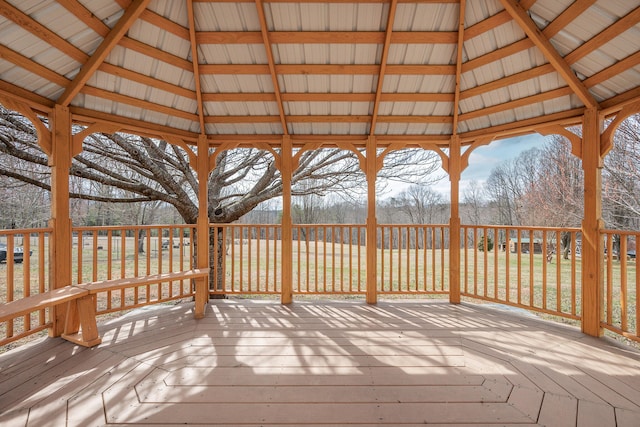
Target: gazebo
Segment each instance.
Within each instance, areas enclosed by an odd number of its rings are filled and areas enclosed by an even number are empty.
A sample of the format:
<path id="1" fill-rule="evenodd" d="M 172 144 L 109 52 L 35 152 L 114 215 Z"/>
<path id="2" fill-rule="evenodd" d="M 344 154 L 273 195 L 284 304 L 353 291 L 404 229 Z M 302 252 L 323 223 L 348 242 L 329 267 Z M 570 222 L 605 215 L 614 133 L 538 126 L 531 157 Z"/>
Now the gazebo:
<path id="1" fill-rule="evenodd" d="M 307 412 L 311 424 L 378 423 L 522 423 L 560 425 L 566 409 L 570 425 L 613 421 L 619 425 L 638 425 L 640 418 L 639 357 L 570 330 L 518 317 L 501 320 L 494 314 L 460 304 L 462 295 L 578 320 L 585 335 L 601 338 L 606 328 L 638 341 L 635 306 L 623 302 L 621 325 L 612 324 L 610 283 L 611 243 L 601 217 L 601 168 L 621 121 L 640 111 L 640 2 L 636 0 L 238 0 L 32 0 L 0 2 L 0 104 L 27 117 L 37 130 L 39 145 L 50 159 L 52 204 L 49 229 L 6 231 L 11 249 L 17 234 L 38 236 L 39 269 L 40 291 L 16 292 L 13 283 L 0 313 L 8 340 L 45 329 L 72 342 L 48 339 L 42 350 L 22 350 L 28 355 L 65 354 L 71 364 L 102 348 L 125 348 L 117 332 L 128 328 L 135 346 L 146 345 L 137 337 L 136 322 L 160 323 L 160 330 L 139 335 L 156 341 L 176 323 L 197 334 L 198 320 L 186 319 L 184 310 L 171 309 L 164 324 L 159 309 L 111 323 L 112 329 L 98 330 L 96 314 L 120 309 L 95 305 L 100 296 L 146 291 L 146 303 L 135 300 L 134 307 L 150 304 L 153 286 L 178 281 L 181 292 L 166 298 L 193 297 L 193 317 L 216 330 L 209 344 L 221 343 L 256 333 L 249 327 L 235 328 L 244 310 L 226 301 L 209 304 L 208 277 L 218 268 L 205 256 L 186 256 L 177 269 L 140 272 L 125 274 L 125 232 L 116 235 L 123 247 L 121 277 L 84 277 L 75 270 L 87 232 L 97 249 L 98 231 L 74 227 L 69 216 L 69 174 L 72 157 L 82 152 L 84 138 L 95 132 L 124 132 L 161 139 L 184 149 L 199 179 L 199 220 L 184 229 L 195 230 L 192 247 L 207 248 L 212 227 L 207 216 L 207 178 L 221 151 L 249 146 L 271 152 L 283 180 L 282 223 L 264 246 L 240 232 L 239 257 L 266 252 L 279 258 L 266 271 L 283 306 L 270 307 L 247 301 L 246 319 L 258 329 L 316 316 L 317 330 L 303 327 L 301 334 L 283 334 L 287 339 L 311 339 L 330 327 L 360 328 L 354 316 L 363 314 L 362 336 L 388 338 L 403 328 L 425 348 L 424 327 L 443 326 L 434 348 L 439 357 L 404 366 L 400 356 L 409 356 L 399 345 L 382 372 L 367 378 L 392 393 L 411 383 L 451 397 L 407 404 L 407 412 L 387 399 L 371 414 L 379 395 L 360 393 L 367 384 L 353 366 L 323 370 L 317 385 L 335 393 L 338 386 L 352 387 L 355 400 L 327 399 L 317 406 L 301 405 L 287 418 L 284 400 L 256 395 L 234 395 L 226 385 L 258 386 L 227 364 L 218 380 L 205 381 L 182 409 L 188 423 L 299 424 Z M 579 269 L 571 264 L 571 308 L 560 308 L 560 266 L 558 270 L 558 305 L 534 301 L 534 275 L 547 275 L 547 264 L 534 272 L 534 253 L 511 255 L 520 264 L 530 261 L 530 289 L 519 279 L 503 296 L 488 274 L 503 261 L 480 254 L 467 236 L 486 239 L 499 228 L 461 225 L 459 210 L 459 183 L 472 151 L 495 140 L 534 133 L 566 136 L 584 171 L 584 217 L 581 228 L 567 231 L 581 237 Z M 291 180 L 302 152 L 333 146 L 355 153 L 368 182 L 368 217 L 355 234 L 367 237 L 356 263 L 366 266 L 364 282 L 349 290 L 365 296 L 368 305 L 292 304 L 299 289 L 300 241 L 291 219 Z M 429 304 L 413 303 L 400 307 L 377 304 L 385 290 L 378 260 L 386 256 L 375 236 L 386 231 L 376 218 L 376 177 L 388 152 L 409 148 L 436 151 L 451 182 L 450 223 L 428 231 L 445 243 L 431 253 L 400 249 L 405 263 L 432 260 L 443 286 L 430 292 L 446 294 L 453 305 Z M 22 406 L 6 397 L 22 373 L 42 368 L 7 360 L 6 377 L 0 384 L 0 419 L 45 425 L 49 415 L 75 425 L 118 423 L 180 424 L 177 413 L 149 410 L 141 390 L 170 387 L 151 396 L 163 403 L 179 401 L 175 384 L 189 384 L 198 369 L 170 379 L 135 366 L 143 388 L 92 383 L 64 393 L 65 417 L 58 406 Z M 458 320 L 473 328 L 538 328 L 545 336 L 571 341 L 575 353 L 555 354 L 540 336 L 523 335 L 511 353 L 506 342 L 458 335 L 449 328 Z M 571 363 L 585 362 L 584 372 L 593 374 L 578 387 L 527 364 L 527 350 L 543 358 L 557 358 L 557 369 L 570 377 Z M 295 388 L 311 383 L 316 361 L 291 370 L 280 391 L 296 402 Z M 541 238 L 541 256 L 546 258 L 550 240 L 561 231 L 532 228 L 511 230 L 519 242 Z M 130 409 L 96 409 L 89 418 L 76 418 L 79 395 L 91 411 L 111 399 L 132 399 L 137 392 L 139 401 Z M 214 402 L 221 418 L 196 416 L 208 386 L 229 397 Z M 449 411 L 441 405 L 466 400 L 451 387 L 464 385 L 491 391 Z M 347 356 L 362 364 L 370 360 L 352 335 L 327 335 L 334 343 L 353 338 Z M 517 412 L 491 418 L 489 401 L 502 402 Z M 471 258 L 484 262 L 483 278 L 465 272 Z M 609 357 L 625 369 L 624 378 L 613 375 L 604 360 Z M 168 246 L 170 257 L 182 249 L 183 229 Z M 586 360 L 585 339 L 602 359 Z M 218 408 L 247 398 L 236 412 Z M 398 229 L 409 240 L 428 233 Z M 341 401 L 345 416 L 326 416 Z M 156 365 L 174 373 L 169 356 Z M 8 255 L 8 280 L 14 278 L 13 255 Z M 27 326 L 24 333 L 11 332 L 19 320 Z M 331 356 L 314 347 L 309 358 Z M 469 418 L 449 416 L 472 407 Z M 164 236 L 148 232 L 147 239 L 160 243 Z M 454 383 L 439 382 L 434 376 L 449 375 Z M 245 417 L 254 402 L 260 415 Z M 425 368 L 439 359 L 437 375 Z M 247 291 L 240 278 L 240 294 L 262 293 Z M 462 353 L 445 352 L 460 344 Z M 621 270 L 627 274 L 627 260 L 621 259 Z M 407 402 L 404 390 L 395 403 Z M 627 278 L 619 286 L 626 296 Z M 398 385 L 389 379 L 401 372 Z M 580 136 L 568 130 L 580 125 Z M 115 230 L 107 230 L 110 246 Z M 206 358 L 206 348 L 194 353 Z M 455 370 L 467 362 L 468 371 Z M 105 351 L 97 363 L 106 363 Z"/>

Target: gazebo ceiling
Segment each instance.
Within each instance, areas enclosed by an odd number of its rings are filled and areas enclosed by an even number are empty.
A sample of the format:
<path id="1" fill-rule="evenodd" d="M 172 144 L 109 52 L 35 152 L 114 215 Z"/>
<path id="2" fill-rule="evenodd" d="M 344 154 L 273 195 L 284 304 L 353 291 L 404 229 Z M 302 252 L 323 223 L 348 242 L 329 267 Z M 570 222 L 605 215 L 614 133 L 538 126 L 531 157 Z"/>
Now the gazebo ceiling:
<path id="1" fill-rule="evenodd" d="M 44 114 L 56 104 L 70 107 L 76 121 L 114 121 L 130 129 L 151 129 L 152 133 L 182 136 L 188 140 L 204 133 L 212 140 L 276 140 L 285 135 L 302 139 L 362 139 L 372 135 L 380 140 L 447 141 L 456 134 L 468 141 L 483 134 L 512 135 L 545 122 L 572 122 L 590 107 L 613 111 L 640 99 L 640 0 L 354 0 L 347 2 L 332 0 L 240 0 L 13 0 L 0 2 L 0 102 L 18 98 Z"/>

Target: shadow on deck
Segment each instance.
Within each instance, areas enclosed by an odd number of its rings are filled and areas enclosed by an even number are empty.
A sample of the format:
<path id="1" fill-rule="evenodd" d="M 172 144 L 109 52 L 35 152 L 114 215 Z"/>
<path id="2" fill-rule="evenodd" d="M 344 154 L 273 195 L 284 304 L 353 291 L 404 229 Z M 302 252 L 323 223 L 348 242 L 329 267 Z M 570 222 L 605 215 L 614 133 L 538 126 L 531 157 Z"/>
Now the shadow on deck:
<path id="1" fill-rule="evenodd" d="M 102 344 L 90 350 L 58 339 L 44 339 L 0 356 L 0 424 L 37 426 L 148 425 L 369 425 L 413 425 L 434 424 L 461 425 L 640 426 L 640 352 L 586 336 L 574 328 L 484 306 L 468 304 L 455 306 L 444 302 L 392 301 L 370 306 L 360 302 L 313 301 L 284 306 L 274 302 L 239 300 L 215 300 L 208 306 L 206 319 L 193 320 L 192 304 L 143 308 L 101 325 Z"/>

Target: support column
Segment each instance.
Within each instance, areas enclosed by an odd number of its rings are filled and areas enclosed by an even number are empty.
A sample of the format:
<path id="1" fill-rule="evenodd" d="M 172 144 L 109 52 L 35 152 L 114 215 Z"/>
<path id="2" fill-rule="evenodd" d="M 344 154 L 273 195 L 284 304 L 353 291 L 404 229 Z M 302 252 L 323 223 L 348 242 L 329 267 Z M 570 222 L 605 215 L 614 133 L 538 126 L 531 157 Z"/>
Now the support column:
<path id="1" fill-rule="evenodd" d="M 283 189 L 283 199 L 281 227 L 282 227 L 282 241 L 281 302 L 283 304 L 288 304 L 292 303 L 292 283 L 293 261 L 292 234 L 291 197 L 291 192 L 293 169 L 293 152 L 291 138 L 287 135 L 283 135 L 282 148 L 280 156 L 280 167 Z"/>
<path id="2" fill-rule="evenodd" d="M 209 147 L 206 135 L 200 135 L 198 139 L 197 167 L 198 185 L 198 202 L 197 239 L 197 255 L 196 264 L 197 268 L 210 268 L 209 259 L 209 238 L 208 195 L 209 159 Z M 195 280 L 195 309 L 194 318 L 203 318 L 205 315 L 205 311 L 209 298 L 209 289 L 208 278 L 199 278 Z"/>
<path id="3" fill-rule="evenodd" d="M 600 144 L 600 138 L 602 123 L 597 109 L 591 108 L 584 113 L 583 128 L 582 164 L 584 175 L 584 218 L 582 224 L 582 246 L 581 250 L 582 262 L 582 331 L 586 334 L 594 336 L 603 336 L 603 329 L 600 325 L 603 314 L 603 240 L 600 232 L 603 227 L 601 198 L 602 186 L 602 160 Z"/>
<path id="4" fill-rule="evenodd" d="M 455 304 L 460 303 L 460 241 L 461 221 L 459 215 L 459 185 L 461 174 L 461 150 L 460 139 L 458 135 L 453 135 L 450 142 L 449 159 L 448 169 L 451 185 L 451 207 L 449 227 L 449 289 L 450 303 Z"/>
<path id="5" fill-rule="evenodd" d="M 72 270 L 71 266 L 72 254 L 72 235 L 69 202 L 69 179 L 72 156 L 72 145 L 71 114 L 67 107 L 56 105 L 52 115 L 52 153 L 49 159 L 49 165 L 51 169 L 51 213 L 50 226 L 53 230 L 50 243 L 50 288 L 55 289 L 70 285 L 72 280 Z M 64 332 L 67 307 L 66 303 L 52 308 L 52 327 L 49 331 L 49 336 L 59 336 Z"/>
<path id="6" fill-rule="evenodd" d="M 376 206 L 376 188 L 377 166 L 377 157 L 376 140 L 374 136 L 369 136 L 366 147 L 366 174 L 368 195 L 367 199 L 368 203 L 367 209 L 366 232 L 366 302 L 369 304 L 377 304 L 377 229 Z"/>

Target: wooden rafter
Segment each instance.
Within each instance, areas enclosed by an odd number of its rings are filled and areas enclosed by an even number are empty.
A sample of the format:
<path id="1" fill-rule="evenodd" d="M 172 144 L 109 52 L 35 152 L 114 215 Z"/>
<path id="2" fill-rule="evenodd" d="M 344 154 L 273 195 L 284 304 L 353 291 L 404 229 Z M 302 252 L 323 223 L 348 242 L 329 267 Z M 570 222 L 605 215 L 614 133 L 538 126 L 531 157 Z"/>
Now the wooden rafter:
<path id="1" fill-rule="evenodd" d="M 397 0 L 391 0 L 390 6 L 388 11 L 388 15 L 382 54 L 378 74 L 377 87 L 372 111 L 369 135 L 375 135 L 376 124 L 378 119 L 378 114 L 380 103 L 381 94 L 383 89 L 385 73 L 387 68 L 387 62 L 391 40 L 397 4 Z"/>
<path id="2" fill-rule="evenodd" d="M 596 2 L 596 0 L 578 0 L 573 3 L 561 14 L 548 25 L 544 28 L 543 32 L 544 36 L 550 39 L 559 32 Z"/>
<path id="3" fill-rule="evenodd" d="M 529 39 L 526 38 L 506 46 L 492 51 L 484 55 L 477 57 L 462 64 L 462 72 L 465 73 L 507 57 L 518 53 L 528 49 L 534 46 L 533 42 Z"/>
<path id="4" fill-rule="evenodd" d="M 551 64 L 546 64 L 541 66 L 518 73 L 514 74 L 510 76 L 468 89 L 461 92 L 461 99 L 465 99 L 480 95 L 524 81 L 554 72 L 555 70 Z"/>
<path id="5" fill-rule="evenodd" d="M 129 96 L 116 93 L 93 87 L 85 86 L 83 93 L 112 101 L 142 108 L 147 110 L 154 111 L 191 121 L 197 121 L 199 115 L 174 108 L 165 106 L 148 101 L 143 100 Z"/>
<path id="6" fill-rule="evenodd" d="M 268 67 L 274 89 L 283 135 L 288 135 L 289 133 L 287 125 L 287 119 L 285 114 L 284 107 L 281 97 L 281 92 L 278 80 L 278 74 L 276 70 L 276 65 L 273 56 L 271 43 L 269 37 L 269 32 L 264 11 L 263 0 L 255 0 L 257 10 L 260 23 L 262 38 L 268 61 Z"/>
<path id="7" fill-rule="evenodd" d="M 587 107 L 597 106 L 597 102 L 593 97 L 583 83 L 578 79 L 569 66 L 567 62 L 555 49 L 529 16 L 521 5 L 513 0 L 500 0 L 505 8 L 517 23 L 534 43 L 576 94 Z"/>
<path id="8" fill-rule="evenodd" d="M 458 26 L 458 40 L 456 60 L 456 66 L 455 87 L 453 111 L 452 134 L 457 136 L 458 132 L 458 125 L 460 109 L 459 108 L 461 88 L 461 77 L 463 66 L 462 62 L 463 58 L 464 40 L 465 17 L 466 9 L 466 0 L 460 0 Z"/>
<path id="9" fill-rule="evenodd" d="M 190 39 L 188 28 L 183 27 L 176 23 L 148 9 L 142 12 L 140 19 L 165 30 L 187 41 Z M 114 0 L 125 10 L 133 0 Z"/>
<path id="10" fill-rule="evenodd" d="M 64 39 L 35 20 L 7 2 L 4 1 L 0 3 L 0 15 L 4 16 L 8 19 L 14 22 L 28 32 L 53 46 L 72 59 L 83 64 L 88 59 L 88 55 L 81 50 L 70 44 Z"/>
<path id="11" fill-rule="evenodd" d="M 291 123 L 369 123 L 372 117 L 368 115 L 289 115 L 286 120 Z M 250 115 L 234 116 L 229 115 L 225 116 L 208 116 L 204 118 L 206 123 L 275 123 L 279 123 L 279 116 L 275 115 Z M 387 115 L 377 116 L 377 121 L 387 123 L 437 123 L 444 124 L 452 122 L 452 116 L 433 116 L 435 115 L 423 116 Z"/>
<path id="12" fill-rule="evenodd" d="M 624 32 L 638 24 L 640 20 L 640 7 L 638 7 L 622 18 L 612 25 L 611 25 L 591 39 L 564 57 L 568 64 L 573 64 L 590 53 L 599 48 Z"/>
<path id="13" fill-rule="evenodd" d="M 622 60 L 616 62 L 612 65 L 604 69 L 585 80 L 584 83 L 587 87 L 592 87 L 626 71 L 640 65 L 640 52 L 637 52 Z"/>
<path id="14" fill-rule="evenodd" d="M 192 62 L 194 79 L 198 118 L 201 135 L 206 133 L 204 117 L 204 105 L 202 97 L 201 83 L 200 80 L 198 48 L 196 37 L 194 12 L 192 0 L 186 0 L 189 29 Z"/>
<path id="15" fill-rule="evenodd" d="M 518 99 L 508 102 L 496 105 L 482 109 L 469 112 L 460 115 L 460 121 L 470 120 L 471 119 L 489 115 L 537 103 L 546 101 L 552 99 L 570 95 L 572 91 L 569 87 L 565 87 Z"/>
<path id="16" fill-rule="evenodd" d="M 379 71 L 379 65 L 341 64 L 282 64 L 273 66 L 275 75 L 292 74 L 304 74 L 327 75 L 341 74 L 342 75 L 377 75 Z M 271 66 L 267 64 L 209 64 L 200 66 L 201 74 L 230 74 L 228 75 L 241 74 L 249 75 L 262 74 L 267 75 L 271 73 Z M 401 75 L 411 74 L 416 75 L 455 75 L 455 65 L 386 65 L 386 74 Z"/>
<path id="17" fill-rule="evenodd" d="M 92 55 L 84 64 L 72 82 L 58 99 L 57 103 L 64 106 L 68 106 L 77 94 L 98 68 L 110 52 L 118 43 L 148 4 L 150 0 L 134 0 L 125 13 Z"/>
<path id="18" fill-rule="evenodd" d="M 276 31 L 268 33 L 271 43 L 276 44 L 330 43 L 335 44 L 385 44 L 386 33 L 382 31 L 306 31 L 302 32 L 286 31 Z M 199 44 L 262 44 L 262 34 L 257 31 L 245 31 L 217 32 L 198 32 L 197 39 Z M 397 43 L 456 44 L 456 32 L 393 32 L 389 43 Z"/>

